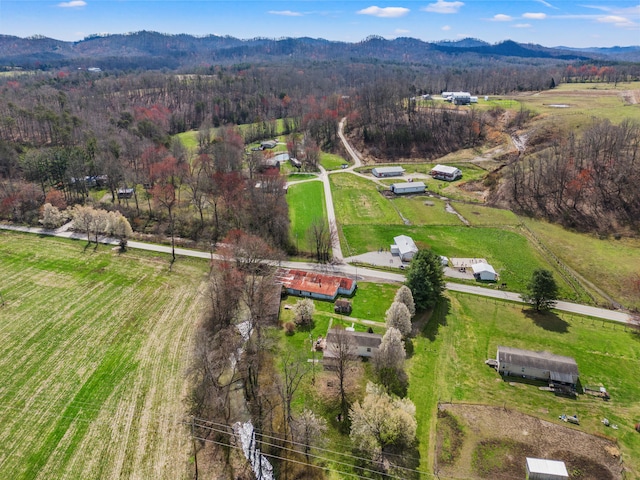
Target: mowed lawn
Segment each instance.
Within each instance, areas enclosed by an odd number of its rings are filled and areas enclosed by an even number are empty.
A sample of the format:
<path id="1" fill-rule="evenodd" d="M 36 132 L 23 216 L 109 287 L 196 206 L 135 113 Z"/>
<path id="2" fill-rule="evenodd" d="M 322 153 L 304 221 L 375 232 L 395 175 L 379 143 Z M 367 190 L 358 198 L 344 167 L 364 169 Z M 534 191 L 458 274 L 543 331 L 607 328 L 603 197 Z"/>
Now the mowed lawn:
<path id="1" fill-rule="evenodd" d="M 423 470 L 432 471 L 437 402 L 467 402 L 503 406 L 556 423 L 560 414 L 578 415 L 582 424 L 576 429 L 592 434 L 605 435 L 618 440 L 625 464 L 635 479 L 640 473 L 640 436 L 633 429 L 640 416 L 640 386 L 632 372 L 640 371 L 640 336 L 625 329 L 623 325 L 616 325 L 583 317 L 551 314 L 540 317 L 529 317 L 520 306 L 469 295 L 447 292 L 448 301 L 441 303 L 420 336 L 413 340 L 414 353 L 408 364 L 410 382 L 409 396 L 417 405 L 418 431 Z M 516 381 L 511 385 L 483 362 L 489 358 L 495 358 L 498 345 L 534 350 L 545 350 L 561 355 L 574 357 L 578 365 L 582 385 L 605 386 L 612 396 L 610 402 L 588 395 L 580 395 L 576 400 L 539 390 L 538 386 Z M 604 427 L 600 422 L 603 417 L 620 426 L 618 431 Z"/>
<path id="2" fill-rule="evenodd" d="M 333 201 L 337 220 L 339 225 L 370 225 L 379 224 L 388 225 L 395 224 L 399 225 L 403 224 L 402 218 L 396 211 L 389 200 L 384 197 L 378 190 L 377 185 L 373 182 L 350 173 L 336 173 L 329 176 L 331 184 Z"/>
<path id="3" fill-rule="evenodd" d="M 0 237 L 0 290 L 4 304 L 0 308 L 0 341 L 3 345 L 0 369 L 0 479 L 100 479 L 133 478 L 176 479 L 191 478 L 189 434 L 180 422 L 185 415 L 186 373 L 194 328 L 199 318 L 201 285 L 207 271 L 206 262 L 180 258 L 169 274 L 167 256 L 148 253 L 129 252 L 121 255 L 107 246 L 84 248 L 87 243 L 1 232 Z"/>
<path id="4" fill-rule="evenodd" d="M 291 233 L 291 240 L 300 251 L 309 250 L 311 246 L 312 237 L 309 236 L 309 229 L 316 219 L 322 220 L 328 226 L 326 215 L 326 205 L 324 195 L 324 187 L 322 181 L 312 181 L 290 185 L 287 192 L 287 201 L 289 208 L 290 229 Z"/>
<path id="5" fill-rule="evenodd" d="M 375 251 L 382 245 L 388 245 L 394 236 L 404 234 L 412 237 L 419 248 L 429 248 L 439 255 L 450 257 L 485 258 L 496 270 L 500 275 L 500 283 L 507 283 L 508 290 L 522 292 L 529 281 L 534 270 L 538 268 L 544 268 L 554 271 L 554 265 L 537 250 L 517 228 L 505 227 L 478 227 L 434 225 L 430 226 L 378 225 L 358 226 L 350 225 L 342 227 L 344 237 L 353 254 L 359 254 L 369 251 Z M 581 298 L 556 272 L 555 277 L 560 287 L 561 298 L 584 301 L 587 299 Z"/>

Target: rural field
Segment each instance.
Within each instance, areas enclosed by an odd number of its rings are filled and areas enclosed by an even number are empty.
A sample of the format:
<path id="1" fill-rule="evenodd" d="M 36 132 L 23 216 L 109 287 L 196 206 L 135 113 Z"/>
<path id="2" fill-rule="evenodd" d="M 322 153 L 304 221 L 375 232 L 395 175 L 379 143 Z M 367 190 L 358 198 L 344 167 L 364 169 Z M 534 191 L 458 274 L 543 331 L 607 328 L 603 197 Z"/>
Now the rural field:
<path id="1" fill-rule="evenodd" d="M 0 369 L 0 479 L 178 479 L 190 477 L 190 445 L 188 433 L 180 422 L 184 419 L 186 387 L 185 374 L 190 356 L 190 346 L 200 310 L 199 292 L 207 270 L 206 262 L 181 258 L 168 272 L 168 258 L 149 253 L 131 252 L 120 254 L 105 246 L 85 248 L 86 242 L 1 232 L 0 293 L 0 340 L 3 346 Z"/>
<path id="2" fill-rule="evenodd" d="M 532 315 L 517 305 L 449 292 L 446 301 L 440 304 L 421 334 L 413 340 L 413 354 L 408 367 L 410 379 L 409 396 L 417 405 L 422 470 L 428 470 L 435 465 L 436 419 L 438 402 L 483 404 L 506 408 L 556 424 L 568 425 L 558 420 L 560 414 L 578 415 L 582 424 L 574 430 L 599 436 L 614 442 L 622 453 L 623 464 L 633 478 L 640 476 L 640 435 L 633 430 L 640 417 L 640 406 L 637 401 L 640 387 L 630 372 L 640 371 L 640 336 L 622 326 L 575 316 L 549 314 Z M 535 350 L 547 350 L 557 354 L 571 356 L 577 360 L 582 386 L 605 386 L 611 394 L 610 402 L 588 395 L 580 395 L 574 399 L 539 390 L 538 384 L 523 383 L 512 377 L 505 381 L 483 362 L 489 358 L 495 358 L 498 345 Z M 484 439 L 497 439 L 503 425 L 496 423 Z M 605 427 L 600 421 L 603 417 L 620 426 L 618 430 Z M 452 478 L 459 476 L 463 471 L 448 471 Z M 527 435 L 521 435 L 520 442 L 527 442 Z M 476 430 L 468 428 L 464 431 L 469 435 Z"/>
<path id="3" fill-rule="evenodd" d="M 289 212 L 291 239 L 297 250 L 303 251 L 311 249 L 313 238 L 308 235 L 310 227 L 315 220 L 320 220 L 327 224 L 326 211 L 326 206 L 324 196 L 324 184 L 320 181 L 311 181 L 289 186 L 286 199 L 289 207 Z M 295 175 L 291 180 L 296 180 Z"/>

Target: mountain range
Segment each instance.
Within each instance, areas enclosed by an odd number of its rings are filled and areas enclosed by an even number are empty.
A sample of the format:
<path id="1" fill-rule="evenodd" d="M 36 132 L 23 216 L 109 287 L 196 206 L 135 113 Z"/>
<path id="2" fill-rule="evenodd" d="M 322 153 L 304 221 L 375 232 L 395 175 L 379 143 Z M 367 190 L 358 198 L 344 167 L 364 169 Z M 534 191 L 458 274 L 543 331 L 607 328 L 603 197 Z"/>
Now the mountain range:
<path id="1" fill-rule="evenodd" d="M 360 42 L 349 43 L 304 37 L 275 39 L 259 38 L 243 40 L 227 36 L 194 36 L 186 34 L 172 35 L 148 31 L 141 31 L 127 34 L 93 35 L 76 42 L 67 42 L 40 36 L 24 38 L 0 34 L 0 67 L 27 68 L 97 67 L 104 68 L 163 68 L 176 69 L 219 64 L 305 60 L 310 61 L 379 61 L 418 64 L 444 65 L 461 64 L 469 66 L 486 63 L 487 58 L 512 63 L 553 63 L 572 61 L 617 62 L 640 62 L 640 46 L 597 48 L 546 47 L 535 44 L 523 44 L 512 41 L 490 44 L 481 40 L 469 38 L 457 41 L 428 42 L 406 37 L 390 40 L 374 35 Z"/>

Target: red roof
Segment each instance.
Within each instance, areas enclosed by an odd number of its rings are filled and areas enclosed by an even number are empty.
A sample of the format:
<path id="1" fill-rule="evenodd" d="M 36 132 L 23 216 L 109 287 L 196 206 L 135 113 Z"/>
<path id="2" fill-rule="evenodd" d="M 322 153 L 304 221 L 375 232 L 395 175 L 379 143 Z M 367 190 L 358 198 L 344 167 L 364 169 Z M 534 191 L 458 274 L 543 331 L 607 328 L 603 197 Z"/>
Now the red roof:
<path id="1" fill-rule="evenodd" d="M 352 289 L 354 280 L 346 277 L 327 275 L 300 270 L 288 269 L 279 269 L 277 275 L 277 279 L 284 284 L 286 288 L 296 290 L 333 297 L 337 295 L 339 288 L 349 291 Z"/>

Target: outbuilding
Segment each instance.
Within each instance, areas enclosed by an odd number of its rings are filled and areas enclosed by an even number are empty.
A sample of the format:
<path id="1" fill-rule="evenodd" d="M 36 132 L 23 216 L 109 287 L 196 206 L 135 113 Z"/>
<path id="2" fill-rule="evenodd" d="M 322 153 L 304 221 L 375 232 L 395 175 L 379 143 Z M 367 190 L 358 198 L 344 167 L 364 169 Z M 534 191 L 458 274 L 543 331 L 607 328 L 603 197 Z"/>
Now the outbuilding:
<path id="1" fill-rule="evenodd" d="M 510 347 L 498 346 L 496 359 L 498 364 L 496 369 L 501 375 L 512 376 L 521 376 L 550 382 L 551 383 L 571 386 L 573 389 L 577 384 L 579 376 L 577 363 L 574 358 L 554 354 L 546 351 L 531 351 Z"/>
<path id="2" fill-rule="evenodd" d="M 476 263 L 471 266 L 473 271 L 474 279 L 482 281 L 497 281 L 498 275 L 494 269 L 490 264 L 486 263 Z"/>
<path id="3" fill-rule="evenodd" d="M 390 246 L 390 250 L 393 255 L 398 255 L 403 262 L 410 261 L 413 257 L 418 251 L 418 249 L 415 243 L 411 237 L 405 235 L 402 235 L 394 237 L 394 244 Z"/>
<path id="4" fill-rule="evenodd" d="M 356 280 L 340 276 L 328 275 L 300 270 L 292 269 L 281 269 L 276 272 L 276 278 L 284 287 L 288 294 L 305 297 L 309 297 L 322 300 L 334 301 L 339 295 L 352 296 L 357 286 Z"/>
<path id="5" fill-rule="evenodd" d="M 570 478 L 564 462 L 552 460 L 533 458 L 526 457 L 526 480 L 566 480 Z"/>
<path id="6" fill-rule="evenodd" d="M 469 92 L 453 92 L 451 99 L 452 103 L 456 105 L 467 105 L 471 103 L 471 96 Z"/>
<path id="7" fill-rule="evenodd" d="M 372 173 L 375 177 L 382 178 L 386 177 L 403 176 L 405 169 L 400 166 L 388 166 L 386 167 L 376 167 L 372 169 Z"/>
<path id="8" fill-rule="evenodd" d="M 462 171 L 456 167 L 443 165 L 438 164 L 438 165 L 431 169 L 430 173 L 433 178 L 441 180 L 452 181 L 456 180 L 462 177 Z"/>
<path id="9" fill-rule="evenodd" d="M 395 183 L 390 186 L 390 190 L 397 195 L 416 193 L 423 193 L 426 191 L 426 187 L 425 183 L 421 182 L 405 182 L 403 183 Z"/>

